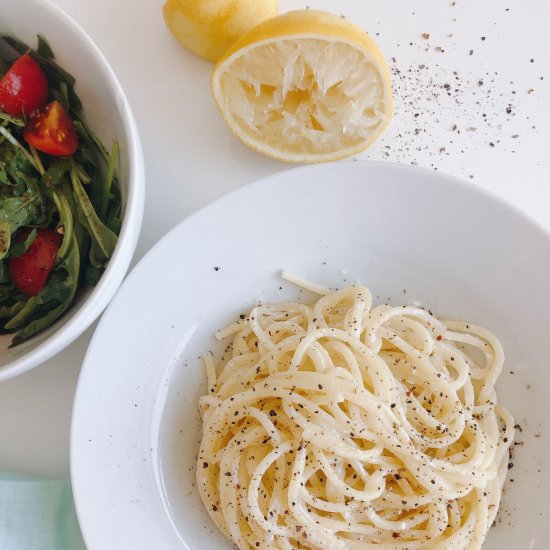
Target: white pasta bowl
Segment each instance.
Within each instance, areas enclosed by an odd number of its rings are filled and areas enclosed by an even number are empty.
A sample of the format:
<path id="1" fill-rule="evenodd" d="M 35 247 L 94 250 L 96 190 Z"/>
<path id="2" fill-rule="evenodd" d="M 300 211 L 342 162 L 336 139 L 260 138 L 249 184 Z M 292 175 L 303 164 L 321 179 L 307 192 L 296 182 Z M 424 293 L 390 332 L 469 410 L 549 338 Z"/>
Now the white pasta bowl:
<path id="1" fill-rule="evenodd" d="M 519 427 L 496 526 L 490 530 L 483 550 L 543 550 L 550 547 L 550 503 L 546 497 L 550 474 L 545 462 L 550 450 L 548 411 L 550 339 L 550 284 L 550 235 L 520 212 L 473 185 L 434 171 L 386 163 L 347 162 L 288 170 L 239 189 L 194 214 L 162 239 L 136 267 L 102 318 L 88 350 L 79 382 L 73 415 L 71 446 L 71 470 L 78 515 L 88 548 L 233 548 L 211 521 L 197 493 L 195 467 L 201 434 L 198 399 L 207 392 L 202 352 L 222 352 L 226 343 L 215 342 L 214 334 L 257 304 L 294 300 L 313 301 L 316 297 L 280 279 L 282 268 L 328 287 L 342 287 L 358 281 L 371 289 L 375 303 L 424 306 L 439 317 L 476 323 L 492 331 L 501 340 L 507 360 L 496 387 L 499 402 L 511 412 Z M 171 292 L 164 298 L 146 291 L 151 279 Z M 149 314 L 142 319 L 131 315 L 136 299 Z"/>
<path id="2" fill-rule="evenodd" d="M 118 80 L 102 53 L 86 33 L 67 15 L 48 0 L 0 0 L 0 32 L 13 36 L 35 48 L 38 32 L 46 38 L 55 54 L 57 63 L 76 78 L 75 89 L 83 102 L 83 115 L 92 130 L 104 144 L 110 144 L 114 138 L 119 141 L 120 149 L 118 169 L 123 201 L 123 222 L 117 246 L 104 273 L 96 286 L 78 295 L 71 308 L 52 326 L 20 345 L 9 348 L 13 335 L 0 336 L 0 381 L 22 373 L 42 363 L 63 349 L 79 336 L 103 311 L 120 285 L 128 268 L 136 246 L 141 224 L 144 202 L 144 163 L 137 127 L 129 104 Z"/>

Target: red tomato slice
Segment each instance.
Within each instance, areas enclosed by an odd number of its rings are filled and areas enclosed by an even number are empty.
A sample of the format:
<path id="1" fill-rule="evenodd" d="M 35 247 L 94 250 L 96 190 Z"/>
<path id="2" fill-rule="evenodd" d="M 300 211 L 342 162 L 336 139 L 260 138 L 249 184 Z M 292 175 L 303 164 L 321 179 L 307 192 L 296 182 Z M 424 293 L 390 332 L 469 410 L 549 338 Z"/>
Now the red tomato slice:
<path id="1" fill-rule="evenodd" d="M 37 235 L 23 255 L 9 258 L 8 263 L 8 267 L 11 279 L 14 285 L 25 294 L 33 296 L 37 294 L 41 290 L 45 283 L 49 274 L 53 267 L 56 259 L 57 252 L 61 244 L 62 239 L 61 235 L 50 229 L 37 229 Z M 18 235 L 16 241 L 24 241 L 30 233 L 30 229 L 26 229 Z"/>
<path id="2" fill-rule="evenodd" d="M 23 137 L 27 142 L 38 150 L 51 155 L 58 156 L 70 156 L 77 150 L 78 142 L 78 138 L 77 133 L 72 121 L 63 107 L 56 99 L 42 108 L 33 112 L 28 120 L 23 132 Z"/>
<path id="3" fill-rule="evenodd" d="M 33 111 L 46 103 L 48 95 L 48 84 L 46 76 L 38 63 L 29 54 L 24 54 L 16 60 L 8 71 L 0 81 L 0 110 L 14 116 L 28 115 Z"/>

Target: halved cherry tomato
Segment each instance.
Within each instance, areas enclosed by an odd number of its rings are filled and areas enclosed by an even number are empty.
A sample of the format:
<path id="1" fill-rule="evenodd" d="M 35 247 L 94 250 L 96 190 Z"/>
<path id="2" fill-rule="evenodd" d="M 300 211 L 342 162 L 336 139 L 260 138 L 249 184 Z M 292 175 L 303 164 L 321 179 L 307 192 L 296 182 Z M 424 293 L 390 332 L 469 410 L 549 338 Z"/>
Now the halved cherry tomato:
<path id="1" fill-rule="evenodd" d="M 48 95 L 48 84 L 46 76 L 38 63 L 29 54 L 24 54 L 16 60 L 8 71 L 0 81 L 0 110 L 14 116 L 28 115 L 36 109 L 41 107 L 46 103 Z"/>
<path id="2" fill-rule="evenodd" d="M 37 294 L 41 290 L 45 283 L 49 274 L 53 267 L 56 259 L 57 252 L 61 244 L 62 239 L 61 235 L 50 229 L 38 229 L 36 236 L 28 248 L 21 256 L 11 257 L 8 261 L 8 267 L 11 279 L 14 285 L 25 294 L 33 296 Z M 26 229 L 17 236 L 16 241 L 22 241 L 26 239 L 30 233 L 30 229 Z"/>
<path id="3" fill-rule="evenodd" d="M 70 156 L 77 150 L 78 142 L 78 138 L 77 133 L 72 121 L 61 104 L 56 99 L 42 108 L 33 112 L 28 120 L 23 132 L 23 137 L 27 142 L 38 150 L 51 155 L 58 156 Z"/>

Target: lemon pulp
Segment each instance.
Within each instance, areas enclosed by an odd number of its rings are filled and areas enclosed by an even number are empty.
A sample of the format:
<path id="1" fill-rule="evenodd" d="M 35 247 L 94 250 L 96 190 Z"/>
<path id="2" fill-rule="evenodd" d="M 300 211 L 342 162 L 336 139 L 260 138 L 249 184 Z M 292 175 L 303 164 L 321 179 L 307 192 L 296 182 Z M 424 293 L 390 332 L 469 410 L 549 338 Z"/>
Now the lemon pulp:
<path id="1" fill-rule="evenodd" d="M 215 100 L 230 129 L 247 145 L 262 153 L 287 161 L 312 162 L 342 158 L 363 150 L 373 141 L 388 124 L 392 114 L 391 83 L 386 63 L 375 43 L 365 32 L 346 20 L 334 15 L 314 10 L 298 10 L 260 23 L 235 43 L 213 70 L 212 89 Z"/>

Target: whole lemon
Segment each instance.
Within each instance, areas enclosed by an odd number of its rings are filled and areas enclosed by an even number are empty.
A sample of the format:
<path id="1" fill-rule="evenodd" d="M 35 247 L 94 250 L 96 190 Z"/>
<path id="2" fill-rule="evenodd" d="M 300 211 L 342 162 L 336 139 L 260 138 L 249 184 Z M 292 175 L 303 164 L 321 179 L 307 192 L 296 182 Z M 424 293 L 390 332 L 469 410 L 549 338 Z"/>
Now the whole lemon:
<path id="1" fill-rule="evenodd" d="M 175 37 L 185 46 L 203 58 L 213 61 L 219 60 L 228 48 L 247 31 L 262 21 L 278 14 L 278 0 L 167 0 L 163 7 L 163 15 L 166 24 Z"/>

